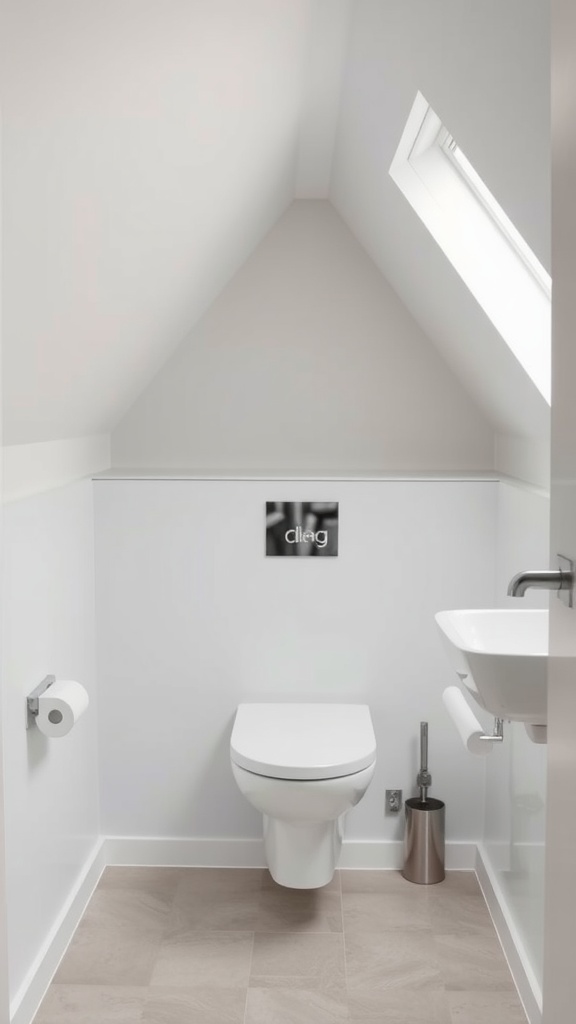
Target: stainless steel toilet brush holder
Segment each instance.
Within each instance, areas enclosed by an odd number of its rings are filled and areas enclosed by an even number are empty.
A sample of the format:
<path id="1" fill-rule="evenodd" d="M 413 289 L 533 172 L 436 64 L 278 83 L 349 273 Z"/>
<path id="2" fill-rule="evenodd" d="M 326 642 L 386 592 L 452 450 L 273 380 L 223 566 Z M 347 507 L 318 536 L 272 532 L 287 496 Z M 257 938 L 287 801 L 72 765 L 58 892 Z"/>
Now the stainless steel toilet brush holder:
<path id="1" fill-rule="evenodd" d="M 445 802 L 427 796 L 427 792 L 432 780 L 428 768 L 428 724 L 422 721 L 420 734 L 421 766 L 417 778 L 417 784 L 420 790 L 420 796 L 406 800 L 405 807 L 404 865 L 402 873 L 407 880 L 419 884 L 433 884 L 443 881 L 445 877 L 444 861 L 445 855 Z"/>

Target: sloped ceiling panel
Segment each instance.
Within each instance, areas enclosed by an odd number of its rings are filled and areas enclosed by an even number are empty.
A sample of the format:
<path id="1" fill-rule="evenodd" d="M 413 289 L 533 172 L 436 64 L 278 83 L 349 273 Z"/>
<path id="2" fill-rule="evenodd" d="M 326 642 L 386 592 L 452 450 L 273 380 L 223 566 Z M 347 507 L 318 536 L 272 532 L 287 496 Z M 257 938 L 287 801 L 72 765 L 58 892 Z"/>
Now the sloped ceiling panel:
<path id="1" fill-rule="evenodd" d="M 439 3 L 417 0 L 401 3 L 359 0 L 354 4 L 330 199 L 432 341 L 499 432 L 546 439 L 550 410 L 387 173 L 418 89 L 422 92 L 542 262 L 549 263 L 549 30 L 547 5 L 538 0 L 484 0 L 480 3 L 445 0 Z"/>
<path id="2" fill-rule="evenodd" d="M 47 440 L 107 430 L 124 412 L 293 198 L 297 155 L 311 0 L 103 0 L 8 0 L 3 6 L 4 221 L 5 339 L 5 444 Z"/>

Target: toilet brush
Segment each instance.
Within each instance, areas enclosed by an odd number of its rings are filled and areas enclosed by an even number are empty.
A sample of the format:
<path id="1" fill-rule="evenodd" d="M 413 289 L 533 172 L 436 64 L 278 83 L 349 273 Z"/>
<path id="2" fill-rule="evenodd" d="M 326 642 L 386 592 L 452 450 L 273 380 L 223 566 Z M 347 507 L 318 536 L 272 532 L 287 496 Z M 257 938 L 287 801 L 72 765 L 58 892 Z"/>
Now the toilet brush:
<path id="1" fill-rule="evenodd" d="M 428 722 L 420 722 L 420 769 L 417 775 L 417 785 L 419 789 L 419 797 L 409 798 L 405 803 L 406 826 L 404 844 L 404 866 L 401 872 L 406 880 L 419 884 L 431 884 L 440 882 L 445 878 L 444 861 L 445 837 L 445 804 L 437 799 L 428 797 L 428 790 L 431 786 L 432 780 L 428 767 Z"/>

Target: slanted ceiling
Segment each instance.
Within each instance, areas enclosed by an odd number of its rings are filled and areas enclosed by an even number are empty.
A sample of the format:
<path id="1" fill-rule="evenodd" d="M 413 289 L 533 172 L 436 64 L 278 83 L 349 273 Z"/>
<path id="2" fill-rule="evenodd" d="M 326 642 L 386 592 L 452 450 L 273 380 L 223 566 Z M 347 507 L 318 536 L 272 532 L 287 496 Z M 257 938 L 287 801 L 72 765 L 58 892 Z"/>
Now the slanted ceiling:
<path id="1" fill-rule="evenodd" d="M 548 263 L 548 33 L 546 5 L 539 0 L 436 0 L 164 0 L 5 0 L 2 15 L 4 250 L 4 443 L 12 445 L 112 432 L 295 198 L 329 199 L 496 432 L 544 438 L 548 409 L 388 177 L 388 169 L 416 91 L 420 88 L 544 263 Z"/>

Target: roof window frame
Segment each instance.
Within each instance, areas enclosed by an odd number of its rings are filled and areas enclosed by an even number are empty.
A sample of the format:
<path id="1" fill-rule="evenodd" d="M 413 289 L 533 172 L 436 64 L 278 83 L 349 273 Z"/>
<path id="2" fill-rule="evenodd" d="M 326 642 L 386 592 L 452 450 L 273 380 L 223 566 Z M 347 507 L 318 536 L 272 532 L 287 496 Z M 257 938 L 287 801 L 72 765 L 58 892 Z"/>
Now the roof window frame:
<path id="1" fill-rule="evenodd" d="M 550 404 L 551 376 L 551 280 L 546 271 L 458 146 L 454 138 L 419 91 L 412 107 L 389 173 L 546 401 Z"/>

